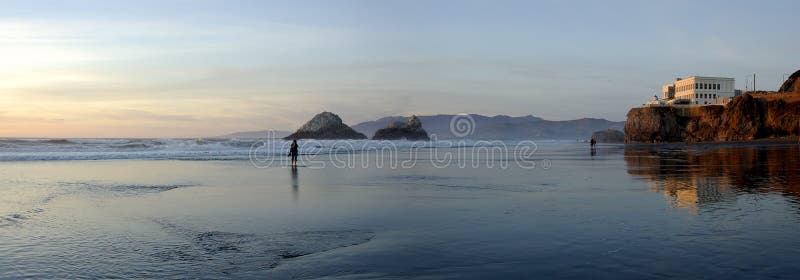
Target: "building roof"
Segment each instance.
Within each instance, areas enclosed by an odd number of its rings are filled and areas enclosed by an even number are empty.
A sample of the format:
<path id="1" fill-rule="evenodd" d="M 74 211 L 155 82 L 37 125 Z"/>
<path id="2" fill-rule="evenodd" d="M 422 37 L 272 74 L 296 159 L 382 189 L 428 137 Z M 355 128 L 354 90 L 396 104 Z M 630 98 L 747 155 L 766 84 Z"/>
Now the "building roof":
<path id="1" fill-rule="evenodd" d="M 702 76 L 691 76 L 684 78 L 681 80 L 685 80 L 693 78 L 698 79 L 729 79 L 733 80 L 735 78 L 724 77 L 720 77 Z"/>

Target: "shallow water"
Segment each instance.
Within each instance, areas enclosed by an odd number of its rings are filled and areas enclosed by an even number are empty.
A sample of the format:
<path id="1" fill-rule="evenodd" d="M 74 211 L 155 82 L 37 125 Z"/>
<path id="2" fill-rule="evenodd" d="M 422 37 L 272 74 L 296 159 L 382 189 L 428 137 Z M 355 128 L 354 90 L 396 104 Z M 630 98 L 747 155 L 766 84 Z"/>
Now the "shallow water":
<path id="1" fill-rule="evenodd" d="M 0 164 L 0 278 L 323 278 L 348 279 L 401 278 L 615 278 L 797 278 L 800 258 L 800 149 L 795 145 L 655 147 L 600 146 L 593 155 L 583 143 L 541 143 L 531 160 L 539 165 L 526 169 L 512 163 L 502 168 L 503 158 L 488 160 L 474 168 L 471 164 L 442 166 L 421 155 L 410 168 L 376 167 L 377 151 L 368 152 L 348 169 L 303 162 L 294 170 L 279 164 L 257 169 L 247 159 L 219 160 L 134 159 L 5 161 Z M 454 152 L 456 158 L 468 156 Z"/>

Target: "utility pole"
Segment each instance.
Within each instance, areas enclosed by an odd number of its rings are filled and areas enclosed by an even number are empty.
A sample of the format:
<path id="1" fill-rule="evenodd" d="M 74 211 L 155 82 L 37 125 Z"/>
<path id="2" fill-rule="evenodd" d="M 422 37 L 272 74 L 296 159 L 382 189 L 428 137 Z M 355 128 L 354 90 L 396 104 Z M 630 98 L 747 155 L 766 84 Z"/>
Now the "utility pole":
<path id="1" fill-rule="evenodd" d="M 745 89 L 744 93 L 746 93 L 750 90 L 748 88 L 749 86 L 749 76 L 746 76 L 745 81 Z"/>
<path id="2" fill-rule="evenodd" d="M 757 91 L 756 90 L 756 75 L 754 72 L 753 77 L 753 92 Z"/>

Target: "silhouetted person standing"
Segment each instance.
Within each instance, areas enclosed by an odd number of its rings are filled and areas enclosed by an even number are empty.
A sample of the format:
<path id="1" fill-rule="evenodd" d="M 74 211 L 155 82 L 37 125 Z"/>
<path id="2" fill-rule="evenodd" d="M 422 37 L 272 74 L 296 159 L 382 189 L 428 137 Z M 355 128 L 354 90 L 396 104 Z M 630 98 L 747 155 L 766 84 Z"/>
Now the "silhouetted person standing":
<path id="1" fill-rule="evenodd" d="M 590 141 L 590 147 L 593 149 L 595 146 L 597 142 L 596 141 L 593 137 Z"/>
<path id="2" fill-rule="evenodd" d="M 289 155 L 290 157 L 291 155 L 291 164 L 292 166 L 296 166 L 297 159 L 298 155 L 298 145 L 296 140 L 293 140 L 293 141 L 290 148 Z"/>

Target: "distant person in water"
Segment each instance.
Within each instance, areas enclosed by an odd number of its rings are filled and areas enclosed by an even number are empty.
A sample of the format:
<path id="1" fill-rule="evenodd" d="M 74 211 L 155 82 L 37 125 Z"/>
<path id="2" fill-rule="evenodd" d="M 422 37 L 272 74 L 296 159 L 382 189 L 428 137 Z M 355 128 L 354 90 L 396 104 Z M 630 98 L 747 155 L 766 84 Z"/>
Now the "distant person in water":
<path id="1" fill-rule="evenodd" d="M 293 141 L 290 147 L 289 156 L 291 156 L 291 164 L 292 166 L 296 166 L 297 159 L 298 155 L 298 145 L 296 140 L 293 140 Z"/>

